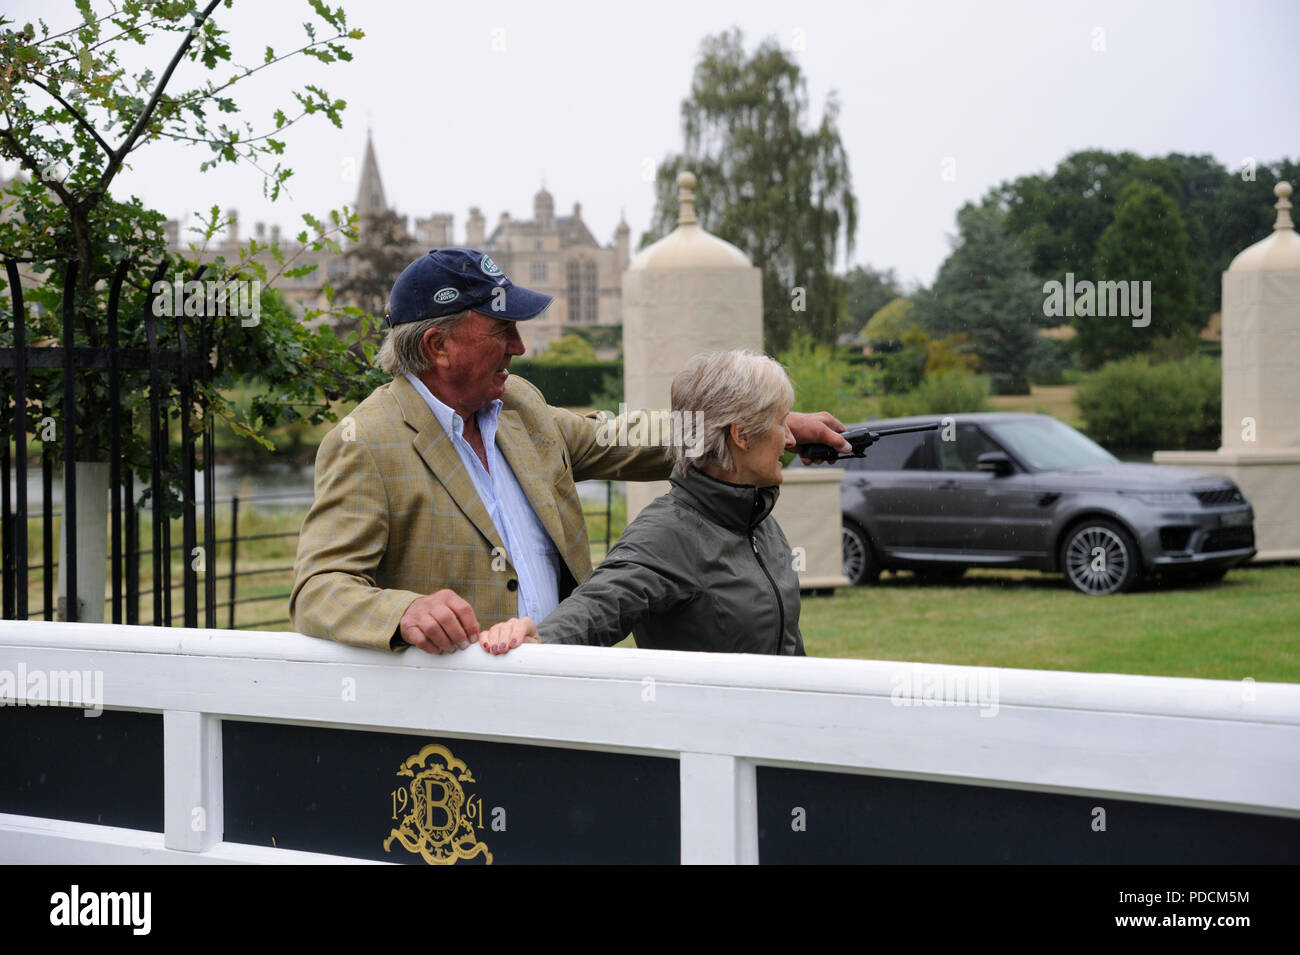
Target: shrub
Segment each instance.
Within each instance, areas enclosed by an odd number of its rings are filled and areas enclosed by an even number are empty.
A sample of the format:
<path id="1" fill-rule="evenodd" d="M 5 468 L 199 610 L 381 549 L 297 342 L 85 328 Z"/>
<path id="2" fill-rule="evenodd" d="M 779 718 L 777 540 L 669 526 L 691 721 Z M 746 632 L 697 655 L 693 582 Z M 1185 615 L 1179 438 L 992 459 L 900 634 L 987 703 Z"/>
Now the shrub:
<path id="1" fill-rule="evenodd" d="M 899 395 L 912 391 L 921 385 L 925 375 L 953 372 L 975 372 L 978 366 L 978 357 L 971 352 L 966 335 L 962 333 L 951 334 L 942 339 L 931 338 L 917 328 L 912 328 L 903 337 L 901 350 L 885 356 L 882 361 L 881 386 L 886 394 Z"/>
<path id="2" fill-rule="evenodd" d="M 1025 373 L 1003 373 L 990 375 L 990 381 L 993 392 L 998 395 L 1028 395 L 1032 393 L 1029 379 Z"/>
<path id="3" fill-rule="evenodd" d="M 844 358 L 838 356 L 830 346 L 817 344 L 805 335 L 796 335 L 788 348 L 777 356 L 787 373 L 794 387 L 796 409 L 811 410 L 834 410 L 850 401 L 853 389 L 850 382 L 861 373 Z"/>
<path id="4" fill-rule="evenodd" d="M 903 394 L 887 395 L 880 401 L 880 416 L 885 417 L 900 417 L 909 415 L 940 414 L 982 411 L 988 409 L 989 382 L 986 377 L 959 370 L 948 370 L 925 375 L 917 387 Z"/>
<path id="5" fill-rule="evenodd" d="M 566 407 L 591 407 L 593 397 L 602 393 L 605 376 L 613 374 L 621 376 L 623 363 L 614 361 L 550 364 L 533 359 L 516 358 L 511 363 L 510 370 L 539 388 L 549 404 Z"/>
<path id="6" fill-rule="evenodd" d="M 881 388 L 886 395 L 900 395 L 918 387 L 923 379 L 929 356 L 928 348 L 929 338 L 917 329 L 906 333 L 902 349 L 885 356 L 882 361 Z"/>
<path id="7" fill-rule="evenodd" d="M 1161 364 L 1169 362 L 1178 362 L 1200 353 L 1200 336 L 1195 330 L 1183 328 L 1168 336 L 1154 339 L 1145 356 L 1150 364 Z"/>
<path id="8" fill-rule="evenodd" d="M 979 358 L 971 351 L 966 333 L 953 333 L 942 339 L 927 339 L 926 344 L 927 359 L 924 370 L 928 375 L 953 371 L 975 373 L 979 368 Z"/>
<path id="9" fill-rule="evenodd" d="M 1144 355 L 1109 363 L 1082 379 L 1075 397 L 1087 435 L 1111 448 L 1137 449 L 1160 448 L 1173 450 L 1218 447 L 1219 441 L 1221 398 L 1221 370 L 1218 362 L 1203 355 L 1153 366 Z"/>
<path id="10" fill-rule="evenodd" d="M 876 312 L 865 325 L 861 334 L 875 348 L 891 351 L 900 346 L 908 332 L 917 327 L 913 313 L 915 305 L 903 298 L 895 298 Z"/>
<path id="11" fill-rule="evenodd" d="M 590 406 L 595 409 L 601 409 L 616 414 L 618 413 L 618 405 L 626 399 L 621 365 L 616 373 L 605 374 L 602 379 L 601 387 L 598 392 L 593 394 L 590 399 Z"/>
<path id="12" fill-rule="evenodd" d="M 1073 372 L 1073 350 L 1070 342 L 1047 338 L 1039 338 L 1036 349 L 1029 362 L 1029 378 L 1032 384 L 1041 385 L 1063 385 L 1071 382 L 1070 377 Z"/>
<path id="13" fill-rule="evenodd" d="M 553 341 L 535 360 L 542 364 L 581 364 L 593 362 L 597 360 L 594 348 L 585 338 L 575 334 L 566 334 Z"/>

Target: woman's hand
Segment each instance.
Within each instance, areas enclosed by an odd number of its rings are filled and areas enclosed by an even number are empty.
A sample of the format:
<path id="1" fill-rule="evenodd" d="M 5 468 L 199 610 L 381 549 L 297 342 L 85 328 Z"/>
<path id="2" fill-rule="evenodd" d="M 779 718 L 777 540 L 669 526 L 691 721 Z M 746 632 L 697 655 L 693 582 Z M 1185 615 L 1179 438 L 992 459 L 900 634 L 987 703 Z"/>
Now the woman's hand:
<path id="1" fill-rule="evenodd" d="M 478 641 L 484 650 L 496 654 L 502 654 L 524 643 L 541 643 L 536 623 L 529 617 L 511 619 L 495 625 L 480 635 Z"/>

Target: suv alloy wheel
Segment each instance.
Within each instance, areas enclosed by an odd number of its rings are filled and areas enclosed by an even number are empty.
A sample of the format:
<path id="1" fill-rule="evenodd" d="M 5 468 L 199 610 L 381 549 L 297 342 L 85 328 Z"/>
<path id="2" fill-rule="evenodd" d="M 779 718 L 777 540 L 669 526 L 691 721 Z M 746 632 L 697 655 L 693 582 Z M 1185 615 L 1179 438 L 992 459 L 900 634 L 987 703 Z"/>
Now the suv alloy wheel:
<path id="1" fill-rule="evenodd" d="M 1142 576 L 1141 560 L 1136 545 L 1128 532 L 1114 522 L 1099 518 L 1088 518 L 1070 531 L 1061 548 L 1061 566 L 1069 583 L 1082 594 L 1097 596 L 1109 595 L 1130 590 Z"/>
<path id="2" fill-rule="evenodd" d="M 866 583 L 874 583 L 879 577 L 880 569 L 876 561 L 869 538 L 856 524 L 846 520 L 842 524 L 842 541 L 843 575 L 855 586 Z"/>

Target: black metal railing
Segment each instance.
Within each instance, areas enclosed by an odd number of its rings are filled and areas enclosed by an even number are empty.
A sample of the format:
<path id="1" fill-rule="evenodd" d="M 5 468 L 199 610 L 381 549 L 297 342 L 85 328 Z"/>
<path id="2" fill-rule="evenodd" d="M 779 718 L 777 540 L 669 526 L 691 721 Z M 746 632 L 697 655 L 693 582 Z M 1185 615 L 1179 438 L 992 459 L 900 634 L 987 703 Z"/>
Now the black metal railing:
<path id="1" fill-rule="evenodd" d="M 230 505 L 231 533 L 227 538 L 210 535 L 212 550 L 205 551 L 204 588 L 203 599 L 196 608 L 196 614 L 210 620 L 208 609 L 227 610 L 226 625 L 227 629 L 249 629 L 288 622 L 289 617 L 235 624 L 236 606 L 278 599 L 287 601 L 290 591 L 237 599 L 236 581 L 242 577 L 292 572 L 292 564 L 239 570 L 239 544 L 254 541 L 292 538 L 296 546 L 299 530 L 239 535 L 238 524 L 241 504 L 289 503 L 296 500 L 311 501 L 312 493 L 304 491 L 279 494 L 257 495 L 214 500 L 210 509 L 205 496 L 202 508 L 205 527 L 211 520 L 215 528 L 215 515 L 221 505 Z M 128 621 L 145 625 L 174 625 L 171 594 L 190 586 L 189 581 L 172 582 L 169 573 L 164 582 L 155 577 L 151 585 L 141 589 L 139 571 L 128 577 L 135 585 L 126 592 L 125 610 Z M 184 564 L 190 555 L 181 544 L 168 544 L 165 551 L 161 548 L 126 547 L 125 565 L 137 567 L 147 559 L 154 565 L 171 566 L 178 559 Z M 59 567 L 59 561 L 44 561 L 37 569 L 45 578 L 45 604 L 28 612 L 26 619 L 54 619 L 54 607 L 50 598 L 55 573 Z M 139 611 L 140 599 L 162 594 L 163 615 L 151 619 L 141 619 Z M 138 542 L 139 511 L 151 509 L 145 504 L 123 521 L 129 536 L 134 528 L 137 532 L 131 539 Z M 223 581 L 228 582 L 228 599 L 217 601 L 217 587 Z M 229 572 L 224 574 L 211 573 L 224 560 L 228 561 Z M 55 508 L 48 512 L 50 517 L 62 518 L 63 510 Z"/>
<path id="2" fill-rule="evenodd" d="M 138 623 L 140 541 L 135 516 L 138 511 L 133 467 L 124 458 L 124 436 L 133 423 L 121 408 L 127 372 L 148 372 L 149 500 L 167 505 L 169 497 L 166 468 L 169 458 L 168 421 L 174 407 L 180 420 L 182 550 L 189 555 L 198 546 L 196 520 L 196 431 L 201 434 L 204 488 L 209 501 L 213 491 L 213 434 L 211 414 L 195 415 L 193 384 L 210 374 L 211 321 L 200 316 L 198 348 L 187 340 L 183 316 L 175 316 L 174 348 L 162 348 L 153 306 L 155 285 L 172 263 L 165 257 L 148 276 L 142 312 L 147 348 L 122 348 L 119 333 L 119 308 L 123 284 L 137 263 L 123 259 L 111 275 L 107 305 L 107 343 L 76 344 L 76 291 L 79 263 L 68 261 L 63 272 L 62 337 L 57 347 L 34 347 L 27 342 L 27 312 L 17 260 L 5 259 L 11 302 L 12 347 L 0 348 L 0 369 L 12 370 L 11 425 L 0 460 L 3 566 L 1 603 L 5 619 L 29 619 L 28 510 L 26 481 L 29 437 L 29 372 L 33 369 L 61 369 L 59 408 L 63 448 L 64 589 L 67 597 L 59 615 L 69 621 L 79 620 L 76 553 L 77 527 L 78 372 L 101 372 L 107 375 L 109 485 L 111 497 L 108 559 L 111 569 L 111 620 L 115 623 Z M 160 559 L 170 548 L 170 529 L 165 507 L 152 507 L 153 618 L 156 623 L 171 621 L 170 562 Z M 53 619 L 53 457 L 42 450 L 42 527 L 43 619 Z M 198 570 L 187 561 L 181 585 L 185 626 L 198 626 Z M 215 627 L 215 579 L 205 579 L 205 626 Z M 214 527 L 210 513 L 204 525 L 204 554 L 213 553 Z M 18 477 L 10 500 L 11 472 Z M 192 278 L 198 280 L 205 270 L 201 266 Z"/>
<path id="3" fill-rule="evenodd" d="M 213 499 L 205 497 L 202 505 L 205 527 L 221 507 L 229 506 L 230 534 L 225 537 L 212 536 L 211 560 L 206 562 L 204 575 L 205 593 L 198 610 L 207 620 L 209 606 L 216 611 L 225 610 L 225 629 L 256 629 L 290 622 L 288 616 L 236 623 L 237 607 L 277 600 L 288 602 L 290 591 L 238 597 L 238 583 L 241 578 L 292 573 L 293 563 L 240 570 L 240 543 L 271 540 L 293 540 L 295 551 L 299 529 L 240 535 L 239 528 L 240 511 L 250 505 L 259 510 L 268 504 L 285 505 L 296 501 L 309 502 L 314 498 L 309 490 Z M 161 591 L 156 576 L 151 586 L 142 590 L 137 572 L 132 578 L 136 585 L 126 593 L 125 606 L 127 619 L 134 623 L 172 625 L 172 616 L 140 621 L 139 601 Z M 53 575 L 59 565 L 57 561 L 48 561 L 39 566 L 46 583 L 44 606 L 29 612 L 25 619 L 53 619 L 52 592 Z M 584 500 L 584 515 L 597 517 L 603 520 L 605 551 L 609 549 L 612 536 L 612 482 L 605 482 L 606 488 L 603 506 L 591 510 Z M 128 567 L 154 557 L 155 548 L 126 547 L 125 561 Z M 139 511 L 151 509 L 146 504 L 124 520 L 128 541 L 138 541 L 138 533 L 131 537 L 132 529 L 138 529 Z M 184 561 L 188 555 L 181 545 L 171 546 L 162 563 L 169 567 L 175 554 Z M 62 509 L 46 510 L 45 524 L 48 528 L 50 518 L 62 518 Z M 226 583 L 227 600 L 217 601 L 217 590 L 222 581 Z M 170 592 L 187 587 L 186 581 L 167 583 L 166 588 Z M 229 567 L 225 574 L 211 572 L 221 564 Z M 170 608 L 170 599 L 163 604 Z"/>

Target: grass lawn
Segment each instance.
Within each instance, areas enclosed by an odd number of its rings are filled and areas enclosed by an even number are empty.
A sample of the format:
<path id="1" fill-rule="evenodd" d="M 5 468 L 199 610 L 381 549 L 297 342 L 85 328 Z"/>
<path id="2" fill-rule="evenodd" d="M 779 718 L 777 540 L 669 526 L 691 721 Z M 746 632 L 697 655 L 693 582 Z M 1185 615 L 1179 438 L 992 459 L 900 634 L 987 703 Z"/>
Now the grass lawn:
<path id="1" fill-rule="evenodd" d="M 1072 384 L 1056 386 L 1032 385 L 1030 395 L 994 395 L 989 398 L 989 406 L 993 411 L 1039 413 L 1051 415 L 1075 428 L 1082 428 L 1082 422 L 1075 401 L 1077 386 Z"/>
<path id="2" fill-rule="evenodd" d="M 885 574 L 876 586 L 840 589 L 831 597 L 804 597 L 800 624 L 810 656 L 848 657 L 1020 668 L 1146 674 L 1237 680 L 1300 682 L 1300 564 L 1231 570 L 1222 583 L 1200 586 L 1162 587 L 1114 597 L 1087 597 L 1073 592 L 1060 576 L 1016 571 L 972 571 L 954 585 L 922 585 L 910 573 Z"/>

